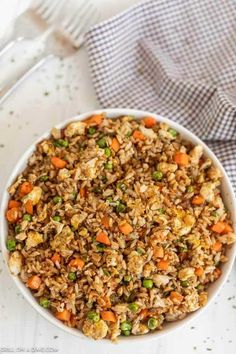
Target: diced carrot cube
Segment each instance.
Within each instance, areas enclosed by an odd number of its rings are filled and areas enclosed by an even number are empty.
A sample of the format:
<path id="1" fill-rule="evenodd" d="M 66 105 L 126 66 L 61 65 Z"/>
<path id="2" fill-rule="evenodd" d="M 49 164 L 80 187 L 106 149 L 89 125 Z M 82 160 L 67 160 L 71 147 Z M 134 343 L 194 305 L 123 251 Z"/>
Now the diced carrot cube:
<path id="1" fill-rule="evenodd" d="M 21 206 L 21 202 L 19 201 L 14 200 L 10 200 L 8 204 L 8 209 L 10 209 L 16 207 L 20 207 Z"/>
<path id="2" fill-rule="evenodd" d="M 55 156 L 51 158 L 51 162 L 54 167 L 61 169 L 65 167 L 67 163 L 67 162 Z"/>
<path id="3" fill-rule="evenodd" d="M 113 138 L 112 142 L 111 143 L 111 148 L 116 152 L 118 152 L 120 148 L 120 144 L 117 138 Z"/>
<path id="4" fill-rule="evenodd" d="M 101 232 L 98 233 L 96 237 L 96 241 L 100 243 L 102 243 L 109 246 L 110 244 L 111 246 L 111 243 L 107 234 L 101 231 Z"/>
<path id="5" fill-rule="evenodd" d="M 128 235 L 129 234 L 133 231 L 133 227 L 127 222 L 126 221 L 124 222 L 119 225 L 119 229 L 124 235 Z"/>
<path id="6" fill-rule="evenodd" d="M 147 139 L 146 138 L 145 135 L 140 132 L 141 131 L 135 130 L 133 133 L 133 137 L 137 140 L 143 141 Z"/>
<path id="7" fill-rule="evenodd" d="M 174 155 L 174 160 L 177 164 L 181 166 L 185 166 L 188 165 L 189 160 L 189 156 L 185 153 L 181 152 L 176 152 Z"/>
<path id="8" fill-rule="evenodd" d="M 198 195 L 199 196 L 194 196 L 192 200 L 192 204 L 195 205 L 200 205 L 204 203 L 204 198 L 202 196 Z"/>
<path id="9" fill-rule="evenodd" d="M 116 318 L 115 314 L 111 311 L 102 311 L 101 314 L 102 319 L 106 321 L 112 322 L 116 322 Z"/>
<path id="10" fill-rule="evenodd" d="M 156 123 L 156 122 L 155 118 L 151 117 L 145 117 L 143 120 L 145 127 L 149 128 L 153 127 Z"/>
<path id="11" fill-rule="evenodd" d="M 41 278 L 39 276 L 35 275 L 34 275 L 30 277 L 27 282 L 27 286 L 31 289 L 35 290 L 39 289 L 39 288 L 41 284 Z"/>
<path id="12" fill-rule="evenodd" d="M 64 311 L 57 311 L 55 314 L 56 318 L 62 321 L 68 322 L 69 321 L 71 316 L 71 312 L 66 309 L 62 310 Z"/>

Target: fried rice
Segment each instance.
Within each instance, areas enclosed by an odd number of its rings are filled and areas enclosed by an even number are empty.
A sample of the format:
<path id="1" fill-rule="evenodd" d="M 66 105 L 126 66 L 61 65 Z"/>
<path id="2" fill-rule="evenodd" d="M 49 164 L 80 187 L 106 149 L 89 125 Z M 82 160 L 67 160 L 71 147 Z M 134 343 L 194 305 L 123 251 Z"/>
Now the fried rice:
<path id="1" fill-rule="evenodd" d="M 222 176 L 220 170 L 213 165 L 211 160 L 204 156 L 203 148 L 183 140 L 178 132 L 167 125 L 149 117 L 138 120 L 130 116 L 122 116 L 112 120 L 100 113 L 82 121 L 76 121 L 59 130 L 53 127 L 50 137 L 38 143 L 23 172 L 9 188 L 10 198 L 6 215 L 8 222 L 8 234 L 9 266 L 12 273 L 19 276 L 42 307 L 46 308 L 67 325 L 82 331 L 87 336 L 97 339 L 107 338 L 115 341 L 119 335 L 140 335 L 161 330 L 166 322 L 179 320 L 206 304 L 209 285 L 220 277 L 222 263 L 227 261 L 227 249 L 236 239 L 230 218 L 221 196 L 220 188 Z"/>

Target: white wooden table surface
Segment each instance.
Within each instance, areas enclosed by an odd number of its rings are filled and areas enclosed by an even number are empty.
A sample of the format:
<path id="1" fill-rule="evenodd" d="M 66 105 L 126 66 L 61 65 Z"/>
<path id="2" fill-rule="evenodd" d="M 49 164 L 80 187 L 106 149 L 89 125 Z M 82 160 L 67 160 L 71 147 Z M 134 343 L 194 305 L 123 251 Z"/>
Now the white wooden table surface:
<path id="1" fill-rule="evenodd" d="M 118 344 L 102 343 L 79 339 L 58 329 L 39 316 L 21 296 L 9 277 L 1 258 L 0 268 L 0 353 L 15 352 L 45 352 L 56 351 L 63 354 L 81 353 L 126 354 L 131 353 L 144 354 L 187 354 L 198 353 L 231 354 L 236 353 L 236 269 L 234 268 L 227 283 L 214 303 L 202 314 L 188 326 L 167 337 L 144 344 Z M 0 196 L 12 168 L 22 153 L 35 139 L 39 135 L 57 123 L 75 114 L 99 107 L 98 103 L 95 97 L 89 74 L 86 51 L 82 49 L 74 56 L 63 61 L 55 59 L 50 61 L 29 80 L 16 91 L 0 109 Z M 0 34 L 3 33 L 8 21 L 12 18 L 27 5 L 28 0 L 0 0 Z M 93 0 L 99 8 L 104 19 L 109 17 L 137 2 L 137 0 Z M 0 60 L 0 75 L 16 71 L 24 52 L 21 46 L 11 51 L 9 55 Z"/>

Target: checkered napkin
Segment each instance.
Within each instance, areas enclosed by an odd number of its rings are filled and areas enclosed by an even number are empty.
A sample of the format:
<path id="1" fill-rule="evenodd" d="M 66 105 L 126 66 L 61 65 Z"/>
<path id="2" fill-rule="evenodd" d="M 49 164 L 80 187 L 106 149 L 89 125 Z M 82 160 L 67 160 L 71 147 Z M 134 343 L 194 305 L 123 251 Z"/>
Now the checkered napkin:
<path id="1" fill-rule="evenodd" d="M 116 16 L 92 28 L 87 34 L 87 45 L 93 82 L 99 102 L 103 108 L 133 108 L 146 110 L 165 116 L 178 122 L 206 141 L 223 163 L 236 189 L 236 15 L 236 1 L 232 0 L 150 0 L 139 4 Z"/>

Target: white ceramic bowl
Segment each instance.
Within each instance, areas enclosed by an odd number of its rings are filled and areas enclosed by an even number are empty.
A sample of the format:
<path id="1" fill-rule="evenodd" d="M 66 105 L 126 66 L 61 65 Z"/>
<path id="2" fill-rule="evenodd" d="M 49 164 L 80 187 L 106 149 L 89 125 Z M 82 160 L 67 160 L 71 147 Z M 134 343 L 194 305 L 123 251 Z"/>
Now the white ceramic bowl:
<path id="1" fill-rule="evenodd" d="M 111 119 L 123 115 L 131 115 L 140 118 L 146 116 L 152 116 L 158 121 L 167 123 L 181 134 L 181 136 L 195 145 L 199 144 L 203 146 L 205 156 L 209 157 L 213 162 L 221 171 L 223 175 L 221 190 L 225 204 L 230 212 L 233 222 L 234 230 L 236 225 L 236 203 L 234 193 L 230 182 L 222 165 L 214 154 L 201 140 L 188 130 L 178 124 L 158 115 L 143 111 L 126 109 L 109 109 L 85 113 L 64 121 L 55 127 L 61 128 L 70 122 L 77 120 L 82 120 L 94 114 L 105 112 Z M 120 337 L 120 341 L 135 342 L 146 341 L 152 339 L 159 338 L 170 333 L 174 330 L 181 327 L 197 316 L 208 307 L 225 282 L 231 270 L 236 252 L 236 243 L 228 251 L 227 255 L 230 261 L 222 265 L 222 274 L 220 278 L 209 287 L 209 297 L 207 305 L 199 310 L 188 315 L 183 319 L 178 321 L 167 323 L 161 331 L 151 332 L 145 335 L 140 336 Z M 11 185 L 21 171 L 26 167 L 28 159 L 34 150 L 36 143 L 49 136 L 49 131 L 40 137 L 35 143 L 28 148 L 16 165 L 10 176 L 2 198 L 0 213 L 0 224 L 1 243 L 4 259 L 8 262 L 8 251 L 6 248 L 6 242 L 8 231 L 7 223 L 5 219 L 5 212 L 9 198 L 7 187 Z M 30 291 L 20 280 L 17 276 L 13 276 L 9 271 L 10 275 L 13 279 L 22 294 L 25 298 L 33 307 L 40 314 L 49 321 L 58 327 L 70 333 L 82 338 L 87 338 L 78 330 L 70 328 L 57 319 L 47 310 L 42 308 L 33 296 Z"/>

